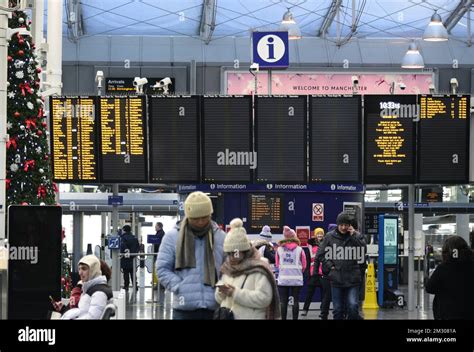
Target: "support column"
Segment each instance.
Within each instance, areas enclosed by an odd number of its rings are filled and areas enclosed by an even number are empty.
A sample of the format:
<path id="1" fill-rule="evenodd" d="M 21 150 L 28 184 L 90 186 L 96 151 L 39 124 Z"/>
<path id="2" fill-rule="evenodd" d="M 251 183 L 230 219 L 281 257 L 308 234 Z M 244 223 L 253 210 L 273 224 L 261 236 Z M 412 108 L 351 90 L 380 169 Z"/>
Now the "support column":
<path id="1" fill-rule="evenodd" d="M 63 18 L 63 0 L 48 0 L 47 7 L 48 5 L 47 38 L 48 45 L 47 60 L 47 76 L 45 84 L 47 90 L 44 93 L 45 96 L 56 94 L 60 96 L 62 88 L 62 26 Z"/>
<path id="2" fill-rule="evenodd" d="M 112 264 L 112 287 L 113 291 L 120 291 L 120 260 L 119 256 L 120 250 L 116 249 L 111 250 Z M 114 236 L 116 236 L 118 232 L 119 214 L 117 205 L 114 205 L 112 215 L 112 231 Z M 113 184 L 113 195 L 118 197 L 118 191 L 119 189 L 118 184 Z"/>
<path id="3" fill-rule="evenodd" d="M 8 45 L 7 41 L 8 17 L 7 13 L 2 11 L 0 14 L 0 155 L 3 157 L 0 157 L 0 239 L 4 239 L 6 236 L 6 157 L 7 127 L 6 129 L 7 119 L 7 86 L 8 76 L 7 67 Z M 8 7 L 8 0 L 0 0 L 0 5 L 4 7 Z"/>
<path id="4" fill-rule="evenodd" d="M 470 241 L 469 236 L 470 232 L 469 223 L 469 214 L 456 214 L 456 234 L 464 239 L 469 245 Z M 456 197 L 457 203 L 469 203 L 469 196 L 463 193 L 462 189 L 458 185 L 456 188 Z"/>
<path id="5" fill-rule="evenodd" d="M 415 200 L 415 189 L 414 185 L 408 185 L 409 209 L 409 215 L 408 219 L 409 231 L 408 261 L 408 311 L 414 311 L 415 307 L 415 301 L 414 282 L 415 278 L 414 265 L 414 256 L 415 234 L 415 210 L 414 206 Z"/>
<path id="6" fill-rule="evenodd" d="M 83 212 L 75 212 L 73 215 L 73 262 L 71 266 L 73 271 L 77 271 L 77 266 L 79 262 L 83 255 Z"/>

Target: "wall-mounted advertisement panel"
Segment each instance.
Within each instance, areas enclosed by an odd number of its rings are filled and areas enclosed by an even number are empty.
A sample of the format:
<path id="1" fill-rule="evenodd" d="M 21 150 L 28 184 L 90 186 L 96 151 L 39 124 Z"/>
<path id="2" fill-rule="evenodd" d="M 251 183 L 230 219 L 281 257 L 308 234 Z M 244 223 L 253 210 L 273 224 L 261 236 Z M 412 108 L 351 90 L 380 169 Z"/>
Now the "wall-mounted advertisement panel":
<path id="1" fill-rule="evenodd" d="M 258 73 L 258 94 L 291 95 L 359 94 L 364 95 L 377 94 L 394 94 L 398 95 L 415 94 L 429 94 L 431 85 L 435 83 L 433 72 L 382 72 L 378 73 L 356 72 L 316 72 L 296 72 L 271 72 L 271 91 L 268 90 L 268 77 L 266 73 Z M 250 73 L 241 71 L 227 71 L 225 75 L 225 87 L 224 91 L 228 94 L 251 94 L 255 86 L 254 78 Z"/>

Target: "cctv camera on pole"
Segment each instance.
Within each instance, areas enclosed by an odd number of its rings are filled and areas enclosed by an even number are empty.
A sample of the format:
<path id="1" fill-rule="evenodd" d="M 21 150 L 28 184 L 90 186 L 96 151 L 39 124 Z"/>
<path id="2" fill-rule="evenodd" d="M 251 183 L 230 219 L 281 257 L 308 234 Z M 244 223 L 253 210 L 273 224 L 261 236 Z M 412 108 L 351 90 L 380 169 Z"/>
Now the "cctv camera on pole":
<path id="1" fill-rule="evenodd" d="M 135 77 L 133 83 L 136 89 L 136 93 L 139 94 L 143 94 L 143 88 L 148 82 L 147 78 L 145 78 Z"/>

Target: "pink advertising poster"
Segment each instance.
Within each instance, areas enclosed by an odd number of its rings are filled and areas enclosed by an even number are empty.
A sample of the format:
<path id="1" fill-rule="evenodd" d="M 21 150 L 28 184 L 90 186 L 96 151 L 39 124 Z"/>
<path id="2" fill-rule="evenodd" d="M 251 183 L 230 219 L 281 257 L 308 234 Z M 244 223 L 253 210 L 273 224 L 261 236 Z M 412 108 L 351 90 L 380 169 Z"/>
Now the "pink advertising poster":
<path id="1" fill-rule="evenodd" d="M 364 95 L 371 94 L 429 94 L 431 85 L 433 84 L 433 73 L 429 72 L 425 73 L 309 73 L 287 72 L 272 72 L 271 94 L 278 95 L 303 95 L 310 94 L 318 95 L 335 94 L 339 95 L 344 94 L 360 94 Z M 228 73 L 227 80 L 228 94 L 248 94 L 250 88 L 254 81 L 245 81 L 250 74 L 243 74 L 237 83 L 235 73 Z M 353 80 L 353 76 L 357 77 L 358 84 L 354 87 Z M 258 94 L 266 94 L 264 89 L 259 89 Z M 261 74 L 263 82 L 266 77 Z"/>
<path id="2" fill-rule="evenodd" d="M 249 73 L 241 72 L 227 72 L 227 95 L 250 95 L 254 94 L 255 88 L 255 79 L 253 75 Z M 257 73 L 257 94 L 262 95 L 268 94 L 268 76 L 267 72 Z"/>

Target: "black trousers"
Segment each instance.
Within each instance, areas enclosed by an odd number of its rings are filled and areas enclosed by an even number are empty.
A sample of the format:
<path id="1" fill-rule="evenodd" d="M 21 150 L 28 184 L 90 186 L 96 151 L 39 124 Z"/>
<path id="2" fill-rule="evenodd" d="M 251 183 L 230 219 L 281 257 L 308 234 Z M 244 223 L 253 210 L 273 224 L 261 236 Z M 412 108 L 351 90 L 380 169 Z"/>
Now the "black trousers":
<path id="1" fill-rule="evenodd" d="M 131 280 L 133 284 L 134 280 L 135 282 L 134 277 L 133 268 L 129 269 L 124 268 L 123 270 L 124 286 L 125 290 L 128 290 L 130 284 L 130 280 Z"/>
<path id="2" fill-rule="evenodd" d="M 313 276 L 310 280 L 308 284 L 308 289 L 303 310 L 308 310 L 312 300 L 314 293 L 318 287 L 321 289 L 321 304 L 320 308 L 321 312 L 320 317 L 324 319 L 327 319 L 329 313 L 329 309 L 331 301 L 331 288 L 329 279 L 327 277 Z"/>
<path id="3" fill-rule="evenodd" d="M 286 320 L 287 318 L 288 304 L 292 305 L 293 320 L 298 320 L 299 312 L 299 297 L 301 286 L 278 286 L 280 297 L 282 320 Z"/>

